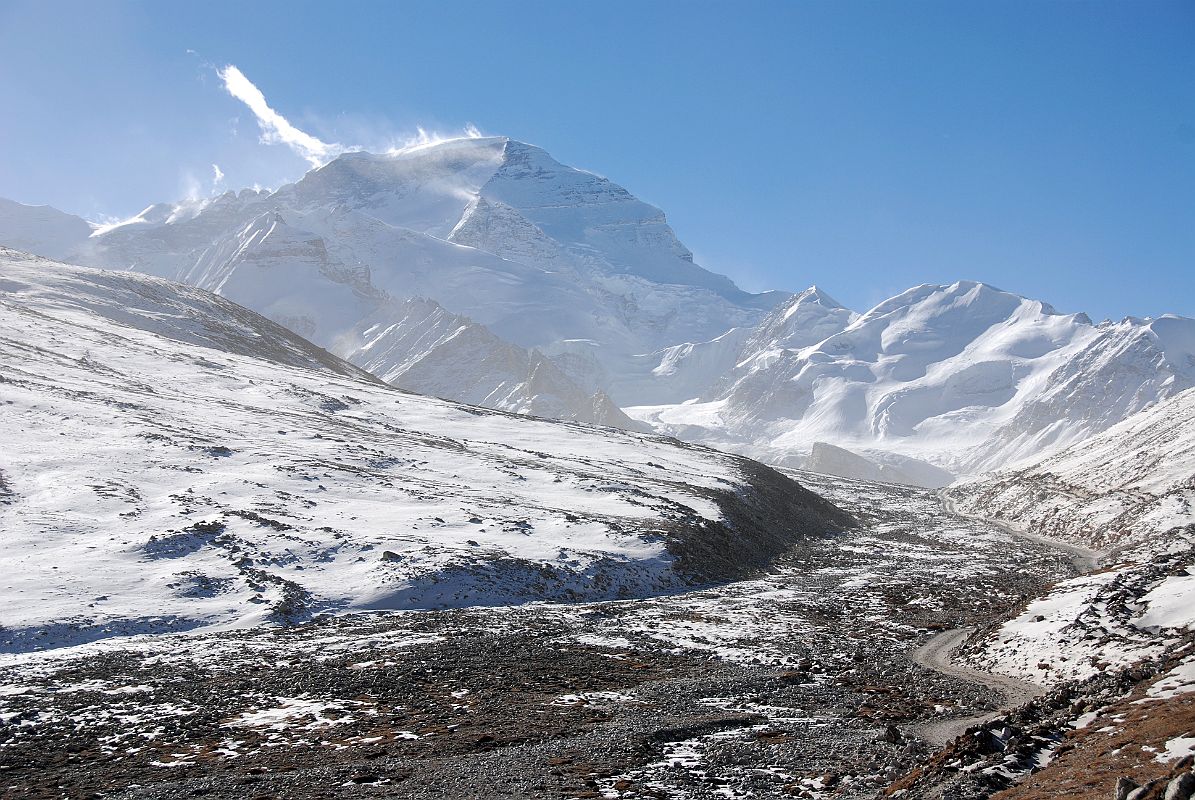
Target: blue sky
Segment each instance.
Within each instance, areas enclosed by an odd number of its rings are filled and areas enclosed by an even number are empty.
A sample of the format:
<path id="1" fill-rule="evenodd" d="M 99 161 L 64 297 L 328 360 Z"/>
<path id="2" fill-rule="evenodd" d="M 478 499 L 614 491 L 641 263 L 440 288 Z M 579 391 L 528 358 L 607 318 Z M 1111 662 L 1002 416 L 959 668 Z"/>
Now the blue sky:
<path id="1" fill-rule="evenodd" d="M 0 197 L 52 205 L 93 218 L 128 216 L 151 202 L 211 191 L 215 163 L 228 187 L 277 185 L 302 175 L 307 163 L 284 146 L 262 144 L 252 114 L 224 90 L 215 69 L 234 63 L 294 125 L 326 141 L 381 146 L 411 137 L 417 127 L 452 134 L 468 125 L 542 145 L 559 160 L 606 175 L 662 209 L 700 262 L 751 289 L 798 289 L 815 282 L 857 310 L 916 283 L 976 279 L 1100 318 L 1173 312 L 1195 316 L 1195 2 L 866 2 L 342 3 L 69 3 L 0 1 Z"/>

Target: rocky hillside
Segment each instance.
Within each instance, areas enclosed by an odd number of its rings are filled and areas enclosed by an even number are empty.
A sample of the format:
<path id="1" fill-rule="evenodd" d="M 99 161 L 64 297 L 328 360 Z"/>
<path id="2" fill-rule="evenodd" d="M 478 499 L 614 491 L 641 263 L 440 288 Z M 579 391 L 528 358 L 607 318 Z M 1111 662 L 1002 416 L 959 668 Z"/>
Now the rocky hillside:
<path id="1" fill-rule="evenodd" d="M 1124 421 L 1089 440 L 1048 457 L 1024 469 L 994 473 L 950 489 L 947 494 L 961 509 L 1006 519 L 1038 535 L 1076 542 L 1098 550 L 1110 550 L 1167 537 L 1170 530 L 1195 524 L 1195 390 L 1188 390 Z"/>
<path id="2" fill-rule="evenodd" d="M 1022 708 L 975 728 L 930 761 L 889 787 L 889 797 L 995 797 L 1008 800 L 1072 797 L 1094 800 L 1188 798 L 1194 793 L 1195 721 L 1195 524 L 1190 507 L 1195 495 L 1195 392 L 1190 389 L 1095 436 L 1023 469 L 999 473 L 945 490 L 947 504 L 971 513 L 1004 520 L 1009 529 L 1040 540 L 1050 537 L 1067 542 L 1066 547 L 1090 572 L 1061 582 L 1004 623 L 990 627 L 972 640 L 967 656 L 971 664 L 1048 688 L 1047 694 Z"/>

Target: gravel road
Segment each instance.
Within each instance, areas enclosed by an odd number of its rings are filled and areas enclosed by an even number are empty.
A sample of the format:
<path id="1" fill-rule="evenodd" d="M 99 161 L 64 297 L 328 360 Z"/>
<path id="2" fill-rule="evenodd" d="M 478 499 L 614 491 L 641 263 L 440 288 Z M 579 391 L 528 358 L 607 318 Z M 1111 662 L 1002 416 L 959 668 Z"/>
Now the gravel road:
<path id="1" fill-rule="evenodd" d="M 938 634 L 911 654 L 914 663 L 941 673 L 987 687 L 1001 693 L 1004 698 L 1002 705 L 996 710 L 956 719 L 945 720 L 928 723 L 920 728 L 921 737 L 934 744 L 943 745 L 965 732 L 968 728 L 1011 710 L 1042 694 L 1044 690 L 1037 685 L 1006 676 L 953 663 L 950 657 L 975 629 L 969 628 L 955 628 Z"/>
<path id="2" fill-rule="evenodd" d="M 954 501 L 949 498 L 943 490 L 939 490 L 938 495 L 942 508 L 946 513 L 1001 529 L 1014 536 L 1040 544 L 1044 544 L 1064 553 L 1070 558 L 1075 569 L 1080 573 L 1090 572 L 1097 568 L 1104 553 L 1080 545 L 1030 533 L 1004 520 L 965 514 L 958 510 Z"/>

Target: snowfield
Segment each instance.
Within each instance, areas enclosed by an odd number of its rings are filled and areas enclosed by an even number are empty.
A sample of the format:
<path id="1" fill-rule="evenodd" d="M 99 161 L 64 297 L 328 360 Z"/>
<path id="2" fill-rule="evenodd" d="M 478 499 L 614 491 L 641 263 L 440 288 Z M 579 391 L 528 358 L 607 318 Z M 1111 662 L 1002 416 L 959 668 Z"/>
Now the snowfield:
<path id="1" fill-rule="evenodd" d="M 630 597 L 745 574 L 805 535 L 827 534 L 850 523 L 849 517 L 784 477 L 739 458 L 650 436 L 500 413 L 409 394 L 392 388 L 260 317 L 208 293 L 149 277 L 73 267 L 0 249 L 0 526 L 7 537 L 0 564 L 4 650 L 49 647 L 119 634 L 303 619 L 321 611 L 439 607 L 527 600 Z"/>

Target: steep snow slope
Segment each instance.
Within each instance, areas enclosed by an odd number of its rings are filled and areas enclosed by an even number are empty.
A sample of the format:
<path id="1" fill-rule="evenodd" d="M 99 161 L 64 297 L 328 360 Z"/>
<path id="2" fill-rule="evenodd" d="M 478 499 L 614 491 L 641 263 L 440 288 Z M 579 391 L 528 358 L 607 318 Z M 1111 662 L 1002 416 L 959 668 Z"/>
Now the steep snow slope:
<path id="1" fill-rule="evenodd" d="M 859 318 L 813 289 L 773 313 L 745 343 L 730 373 L 698 399 L 682 404 L 630 409 L 631 415 L 684 438 L 718 444 L 773 462 L 800 465 L 815 440 L 837 445 L 882 463 L 896 456 L 966 474 L 1005 465 L 1084 439 L 1195 383 L 1195 320 L 1175 317 L 1094 325 L 1083 314 L 1063 315 L 1046 305 L 978 283 L 961 282 L 948 286 L 920 286 L 887 300 Z M 786 314 L 800 321 L 793 327 L 785 325 Z"/>
<path id="2" fill-rule="evenodd" d="M 810 466 L 813 444 L 825 443 L 820 463 L 861 476 L 879 471 L 928 485 L 1011 465 L 1084 439 L 1195 383 L 1195 321 L 1176 317 L 1094 324 L 1082 314 L 1060 314 L 1046 304 L 971 282 L 913 287 L 859 316 L 816 287 L 788 298 L 770 313 L 778 294 L 749 295 L 696 265 L 660 212 L 604 178 L 560 164 L 538 148 L 500 137 L 457 140 L 381 154 L 349 153 L 273 192 L 247 190 L 196 203 L 152 206 L 133 219 L 81 238 L 87 223 L 44 225 L 45 209 L 20 208 L 0 220 L 0 235 L 46 236 L 45 253 L 73 249 L 81 263 L 147 272 L 216 291 L 279 322 L 335 353 L 419 390 L 505 409 L 627 426 L 616 406 L 663 433 L 740 452 L 781 466 Z M 403 303 L 427 297 L 474 327 L 452 338 L 440 316 Z"/>
<path id="3" fill-rule="evenodd" d="M 635 357 L 633 363 L 638 372 L 633 378 L 633 395 L 643 403 L 662 404 L 685 401 L 706 393 L 734 368 L 744 348 L 744 344 L 753 331 L 749 328 L 737 327 L 708 342 L 680 344 Z"/>
<path id="4" fill-rule="evenodd" d="M 25 650 L 123 633 L 302 619 L 321 611 L 516 602 L 524 598 L 628 597 L 696 582 L 729 578 L 764 564 L 800 536 L 821 534 L 850 523 L 847 516 L 781 475 L 737 457 L 612 429 L 537 420 L 443 402 L 393 389 L 270 322 L 205 292 L 140 275 L 92 271 L 0 249 L 0 531 L 0 623 L 4 649 Z"/>
<path id="5" fill-rule="evenodd" d="M 640 404 L 668 404 L 718 396 L 734 381 L 736 375 L 768 369 L 789 350 L 806 347 L 842 330 L 859 316 L 839 304 L 819 288 L 812 287 L 782 302 L 754 328 L 734 328 L 710 341 L 679 344 L 636 358 L 640 370 L 633 395 L 642 399 Z"/>
<path id="6" fill-rule="evenodd" d="M 1103 551 L 1162 537 L 1171 529 L 1195 524 L 1195 388 L 1181 393 L 1127 419 L 1088 440 L 1054 454 L 1024 469 L 996 473 L 951 488 L 948 493 L 961 509 L 1009 519 L 1040 535 L 1077 542 Z"/>
<path id="7" fill-rule="evenodd" d="M 662 213 L 606 179 L 559 163 L 538 148 L 504 138 L 456 140 L 383 154 L 348 153 L 275 192 L 231 192 L 204 203 L 176 206 L 153 206 L 125 224 L 103 228 L 72 253 L 80 263 L 142 271 L 218 291 L 231 290 L 249 248 L 258 267 L 289 268 L 293 256 L 290 247 L 259 247 L 263 229 L 281 222 L 348 272 L 339 276 L 326 272 L 317 285 L 336 295 L 348 285 L 354 290 L 381 290 L 396 298 L 429 297 L 453 313 L 465 315 L 516 345 L 552 353 L 568 340 L 591 340 L 614 397 L 629 391 L 635 370 L 630 358 L 684 341 L 712 339 L 734 326 L 753 325 L 783 294 L 751 295 L 693 263 L 691 253 L 677 240 Z M 290 300 L 321 301 L 314 285 L 290 292 Z M 276 298 L 259 295 L 251 306 L 262 311 Z"/>
<path id="8" fill-rule="evenodd" d="M 422 300 L 396 301 L 391 293 L 416 288 L 442 292 L 452 283 L 461 291 L 490 296 L 496 307 L 513 282 L 518 265 L 500 263 L 503 270 L 495 286 L 478 279 L 469 286 L 472 269 L 460 260 L 460 249 L 417 233 L 395 231 L 375 221 L 351 220 L 345 211 L 321 222 L 332 227 L 359 224 L 377 228 L 374 247 L 410 256 L 429 241 L 433 253 L 417 257 L 418 271 L 430 280 L 406 286 L 372 281 L 372 269 L 349 256 L 347 262 L 328 250 L 327 239 L 291 224 L 277 211 L 262 211 L 261 192 L 218 197 L 205 211 L 225 221 L 235 218 L 241 209 L 259 213 L 233 235 L 205 242 L 213 233 L 205 217 L 181 215 L 150 238 L 131 234 L 152 222 L 134 222 L 105 234 L 134 260 L 148 247 L 143 265 L 147 270 L 212 290 L 253 309 L 398 386 L 447 398 L 511 411 L 632 428 L 645 427 L 626 418 L 603 395 L 583 391 L 551 364 L 532 370 L 543 358 L 500 339 L 482 326 L 440 309 L 438 314 Z M 194 251 L 200 255 L 183 274 L 175 274 L 174 265 Z M 566 308 L 572 301 L 559 296 L 554 301 Z"/>
<path id="9" fill-rule="evenodd" d="M 0 246 L 0 297 L 8 315 L 50 319 L 80 320 L 113 333 L 105 348 L 117 351 L 125 340 L 121 334 L 125 329 L 145 332 L 185 347 L 211 348 L 235 355 L 251 356 L 284 366 L 329 373 L 381 385 L 376 377 L 326 352 L 286 328 L 221 297 L 202 290 L 134 274 L 74 267 Z M 50 354 L 34 341 L 37 331 L 30 334 L 28 346 L 20 340 L 6 339 L 6 348 L 31 347 L 28 369 L 33 369 L 38 358 Z M 91 351 L 84 348 L 84 360 L 89 359 Z"/>
<path id="10" fill-rule="evenodd" d="M 567 377 L 555 363 L 535 350 L 529 351 L 501 340 L 485 328 L 464 317 L 449 313 L 432 300 L 413 299 L 386 304 L 358 325 L 355 347 L 347 354 L 353 362 L 391 384 L 420 393 L 523 414 L 593 423 L 631 430 L 648 428 L 628 418 L 601 390 L 590 396 Z"/>

